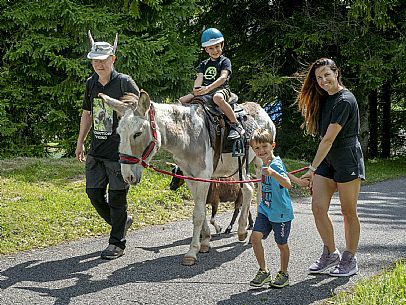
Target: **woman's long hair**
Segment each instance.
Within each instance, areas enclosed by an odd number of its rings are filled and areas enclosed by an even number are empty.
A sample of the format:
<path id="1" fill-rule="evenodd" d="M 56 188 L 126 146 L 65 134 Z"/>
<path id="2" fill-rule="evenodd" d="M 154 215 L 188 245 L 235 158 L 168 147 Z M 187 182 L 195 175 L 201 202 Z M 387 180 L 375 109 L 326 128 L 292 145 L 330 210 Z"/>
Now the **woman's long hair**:
<path id="1" fill-rule="evenodd" d="M 338 71 L 338 81 L 341 86 L 341 74 L 334 61 L 330 59 L 326 58 L 320 58 L 310 66 L 300 91 L 298 95 L 296 100 L 298 107 L 302 114 L 304 118 L 304 122 L 302 123 L 301 128 L 305 128 L 307 133 L 310 134 L 315 135 L 319 133 L 319 123 L 321 103 L 327 99 L 328 93 L 318 85 L 317 80 L 315 74 L 316 69 L 322 66 L 329 66 L 332 71 Z"/>

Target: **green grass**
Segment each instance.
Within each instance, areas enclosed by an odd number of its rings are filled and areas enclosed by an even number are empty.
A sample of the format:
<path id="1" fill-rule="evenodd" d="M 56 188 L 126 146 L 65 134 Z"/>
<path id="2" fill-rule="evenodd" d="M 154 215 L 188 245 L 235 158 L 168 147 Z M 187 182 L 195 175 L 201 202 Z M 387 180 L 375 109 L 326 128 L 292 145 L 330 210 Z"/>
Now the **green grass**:
<path id="1" fill-rule="evenodd" d="M 80 238 L 108 234 L 108 227 L 95 212 L 89 201 L 85 192 L 84 165 L 73 159 L 51 159 L 17 158 L 12 160 L 0 160 L 0 255 L 8 254 L 31 249 L 45 247 Z M 186 188 L 181 188 L 176 193 L 169 190 L 170 177 L 159 174 L 145 169 L 142 181 L 138 186 L 130 188 L 129 197 L 129 212 L 136 218 L 132 228 L 136 229 L 146 225 L 159 224 L 178 219 L 190 217 L 190 206 L 184 204 L 184 200 L 191 200 L 190 194 Z M 163 161 L 158 160 L 153 164 L 158 167 L 169 169 Z"/>
<path id="2" fill-rule="evenodd" d="M 381 274 L 365 280 L 359 281 L 354 288 L 341 292 L 323 304 L 346 305 L 402 305 L 406 304 L 406 261 L 401 260 L 397 262 L 390 268 Z"/>
<path id="3" fill-rule="evenodd" d="M 398 178 L 406 176 L 406 157 L 395 157 L 397 158 L 385 159 L 375 159 L 367 160 L 365 166 L 366 164 L 366 183 L 374 183 L 385 180 Z"/>

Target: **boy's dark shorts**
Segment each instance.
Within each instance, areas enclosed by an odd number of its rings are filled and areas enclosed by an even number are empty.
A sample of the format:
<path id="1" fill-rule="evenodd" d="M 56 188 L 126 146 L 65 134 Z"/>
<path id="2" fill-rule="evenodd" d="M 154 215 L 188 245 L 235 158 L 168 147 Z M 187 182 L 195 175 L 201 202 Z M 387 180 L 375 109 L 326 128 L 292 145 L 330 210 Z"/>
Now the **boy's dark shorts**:
<path id="1" fill-rule="evenodd" d="M 121 172 L 121 166 L 119 162 L 110 160 L 96 158 L 90 155 L 87 155 L 86 160 L 86 188 L 106 188 L 109 183 L 109 190 L 123 190 L 128 188 L 130 186 L 124 182 Z"/>
<path id="2" fill-rule="evenodd" d="M 339 146 L 333 146 L 326 157 L 319 166 L 314 173 L 333 180 L 339 183 L 344 183 L 352 181 L 359 178 L 365 181 L 365 171 L 364 160 L 362 151 L 360 143 L 357 141 L 354 145 L 341 147 Z"/>
<path id="3" fill-rule="evenodd" d="M 226 88 L 221 88 L 223 89 L 220 89 L 210 93 L 213 97 L 216 94 L 222 94 L 223 98 L 227 103 L 231 96 L 231 92 L 230 89 Z"/>
<path id="4" fill-rule="evenodd" d="M 280 223 L 272 222 L 262 213 L 258 213 L 255 222 L 254 226 L 253 231 L 261 232 L 263 235 L 263 239 L 267 238 L 271 231 L 274 231 L 274 238 L 276 243 L 280 245 L 287 244 L 289 235 L 290 235 L 291 223 L 293 221 L 289 221 Z"/>

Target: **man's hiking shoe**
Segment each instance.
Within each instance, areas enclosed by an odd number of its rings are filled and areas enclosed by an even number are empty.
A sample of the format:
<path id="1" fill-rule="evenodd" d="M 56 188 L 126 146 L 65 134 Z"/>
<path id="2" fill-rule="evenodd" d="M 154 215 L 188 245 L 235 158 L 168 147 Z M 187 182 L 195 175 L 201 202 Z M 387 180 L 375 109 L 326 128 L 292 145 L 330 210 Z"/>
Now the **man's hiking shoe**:
<path id="1" fill-rule="evenodd" d="M 254 287 L 261 287 L 265 284 L 271 282 L 272 278 L 269 272 L 263 271 L 260 268 L 255 277 L 249 284 Z"/>
<path id="2" fill-rule="evenodd" d="M 119 247 L 112 244 L 109 244 L 109 245 L 106 249 L 102 251 L 101 256 L 102 259 L 112 260 L 120 257 L 124 254 L 124 250 Z"/>
<path id="3" fill-rule="evenodd" d="M 348 251 L 344 251 L 341 260 L 338 265 L 333 268 L 330 272 L 329 274 L 332 276 L 339 277 L 344 277 L 353 275 L 357 273 L 358 271 L 357 257 Z"/>
<path id="4" fill-rule="evenodd" d="M 128 216 L 126 221 L 124 233 L 124 238 L 126 235 L 128 230 L 131 226 L 133 223 L 133 218 L 130 216 Z"/>
<path id="5" fill-rule="evenodd" d="M 338 250 L 336 250 L 332 253 L 329 253 L 328 250 L 327 246 L 325 246 L 324 245 L 323 252 L 320 258 L 309 267 L 309 273 L 321 273 L 328 269 L 337 265 L 340 261 L 340 254 Z"/>
<path id="6" fill-rule="evenodd" d="M 288 274 L 283 272 L 284 271 L 279 271 L 276 275 L 274 280 L 270 282 L 270 287 L 281 288 L 282 288 L 289 285 L 289 278 Z"/>

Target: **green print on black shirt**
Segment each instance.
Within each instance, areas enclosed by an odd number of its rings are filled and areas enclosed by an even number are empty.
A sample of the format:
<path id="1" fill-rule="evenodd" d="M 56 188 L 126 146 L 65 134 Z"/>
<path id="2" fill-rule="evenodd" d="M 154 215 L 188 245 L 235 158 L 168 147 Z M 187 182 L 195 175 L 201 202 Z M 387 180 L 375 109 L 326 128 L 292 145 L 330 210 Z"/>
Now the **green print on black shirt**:
<path id="1" fill-rule="evenodd" d="M 111 135 L 113 130 L 113 109 L 109 105 L 105 104 L 101 98 L 93 98 L 93 128 L 95 137 L 99 139 L 107 139 L 107 136 Z"/>

